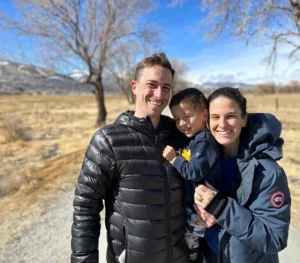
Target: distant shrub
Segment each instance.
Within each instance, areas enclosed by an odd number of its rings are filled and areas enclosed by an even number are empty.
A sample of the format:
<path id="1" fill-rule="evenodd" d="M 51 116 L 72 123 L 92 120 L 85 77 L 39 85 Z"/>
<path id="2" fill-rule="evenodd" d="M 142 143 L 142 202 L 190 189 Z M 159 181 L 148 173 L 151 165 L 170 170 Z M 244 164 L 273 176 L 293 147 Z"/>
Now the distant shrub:
<path id="1" fill-rule="evenodd" d="M 255 89 L 252 87 L 238 87 L 238 88 L 242 94 L 251 94 L 255 92 Z"/>
<path id="2" fill-rule="evenodd" d="M 15 192 L 19 189 L 20 189 L 21 185 L 24 184 L 24 176 L 19 174 L 17 174 L 12 171 L 9 174 L 4 172 L 3 173 L 0 179 L 1 180 L 0 189 L 0 198 L 6 196 Z"/>
<path id="3" fill-rule="evenodd" d="M 25 126 L 22 120 L 16 119 L 11 119 L 7 117 L 2 117 L 0 120 L 2 123 L 2 127 L 6 130 L 6 134 L 7 132 L 9 138 L 8 139 L 9 141 L 18 140 L 18 139 L 24 141 L 31 141 L 33 138 L 33 132 L 31 128 Z"/>
<path id="4" fill-rule="evenodd" d="M 300 93 L 300 81 L 296 80 L 292 80 L 294 81 L 290 81 L 288 84 L 284 85 L 279 85 L 281 84 L 276 85 L 276 84 L 271 82 L 269 83 L 258 84 L 254 90 L 254 93 L 259 95 L 266 94 L 285 93 Z"/>
<path id="5" fill-rule="evenodd" d="M 300 82 L 296 80 L 294 80 L 289 83 L 290 84 L 284 85 L 278 88 L 278 92 L 281 93 L 300 93 Z"/>
<path id="6" fill-rule="evenodd" d="M 257 85 L 255 90 L 254 93 L 257 94 L 272 94 L 276 93 L 277 88 L 275 83 L 267 83 L 263 84 L 259 84 Z"/>

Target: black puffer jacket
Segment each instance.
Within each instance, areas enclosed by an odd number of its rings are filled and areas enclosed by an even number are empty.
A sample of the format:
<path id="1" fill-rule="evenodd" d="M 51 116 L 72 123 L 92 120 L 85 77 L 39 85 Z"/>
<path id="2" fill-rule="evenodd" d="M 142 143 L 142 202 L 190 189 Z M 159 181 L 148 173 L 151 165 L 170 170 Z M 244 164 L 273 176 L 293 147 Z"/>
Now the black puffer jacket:
<path id="1" fill-rule="evenodd" d="M 103 208 L 102 200 L 105 200 L 107 237 L 108 241 L 107 262 L 118 262 L 118 256 L 126 249 L 126 263 L 151 263 L 155 262 L 162 263 L 184 263 L 188 262 L 187 246 L 184 239 L 185 211 L 183 203 L 183 182 L 176 169 L 163 159 L 162 151 L 167 144 L 177 148 L 187 144 L 186 138 L 177 131 L 174 121 L 169 117 L 161 116 L 161 123 L 155 131 L 149 118 L 140 119 L 133 116 L 131 111 L 120 115 L 114 124 L 105 127 L 96 132 L 91 141 L 84 160 L 75 193 L 74 208 L 74 222 L 72 228 L 72 262 L 98 262 L 98 241 L 100 229 L 100 222 L 99 213 Z"/>

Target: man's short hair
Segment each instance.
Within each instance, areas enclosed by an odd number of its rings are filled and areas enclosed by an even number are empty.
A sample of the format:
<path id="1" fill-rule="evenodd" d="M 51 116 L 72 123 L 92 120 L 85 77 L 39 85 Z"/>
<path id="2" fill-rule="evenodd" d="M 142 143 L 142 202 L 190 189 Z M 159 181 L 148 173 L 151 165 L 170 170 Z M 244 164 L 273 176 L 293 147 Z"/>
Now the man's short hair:
<path id="1" fill-rule="evenodd" d="M 169 106 L 171 109 L 171 107 L 179 105 L 180 103 L 184 101 L 185 102 L 191 104 L 194 109 L 198 107 L 204 110 L 208 108 L 208 103 L 207 99 L 203 93 L 198 89 L 194 88 L 187 88 L 185 89 L 184 89 L 175 94 L 171 99 Z"/>
<path id="2" fill-rule="evenodd" d="M 151 56 L 144 59 L 140 62 L 138 64 L 135 71 L 135 75 L 134 77 L 137 82 L 140 77 L 140 73 L 143 68 L 147 67 L 160 66 L 170 70 L 172 75 L 172 77 L 174 77 L 175 71 L 172 67 L 172 66 L 165 53 L 161 52 L 162 53 L 156 53 Z"/>

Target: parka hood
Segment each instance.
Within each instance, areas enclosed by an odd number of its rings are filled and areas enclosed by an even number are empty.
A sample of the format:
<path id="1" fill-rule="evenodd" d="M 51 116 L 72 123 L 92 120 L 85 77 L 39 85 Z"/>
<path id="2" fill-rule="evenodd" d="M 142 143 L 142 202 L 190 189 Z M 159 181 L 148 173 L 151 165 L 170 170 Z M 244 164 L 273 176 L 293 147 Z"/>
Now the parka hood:
<path id="1" fill-rule="evenodd" d="M 247 161 L 253 158 L 270 158 L 276 161 L 282 158 L 281 148 L 284 142 L 282 138 L 280 138 L 282 127 L 280 122 L 274 115 L 266 113 L 257 113 L 253 114 L 249 114 L 247 126 L 242 130 L 240 141 L 240 150 L 239 148 L 238 158 L 243 161 Z"/>

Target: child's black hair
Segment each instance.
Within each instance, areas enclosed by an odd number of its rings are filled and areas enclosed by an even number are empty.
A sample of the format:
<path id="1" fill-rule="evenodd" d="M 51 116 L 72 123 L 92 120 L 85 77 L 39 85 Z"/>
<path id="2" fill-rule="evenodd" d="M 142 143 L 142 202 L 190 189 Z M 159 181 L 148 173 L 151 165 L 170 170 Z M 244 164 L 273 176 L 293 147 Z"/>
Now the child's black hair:
<path id="1" fill-rule="evenodd" d="M 208 102 L 204 94 L 199 90 L 195 88 L 188 88 L 184 89 L 175 94 L 171 99 L 169 106 L 171 109 L 171 107 L 179 105 L 182 101 L 186 101 L 186 102 L 191 104 L 194 109 L 197 107 L 199 107 L 202 109 L 207 109 L 208 107 Z"/>

